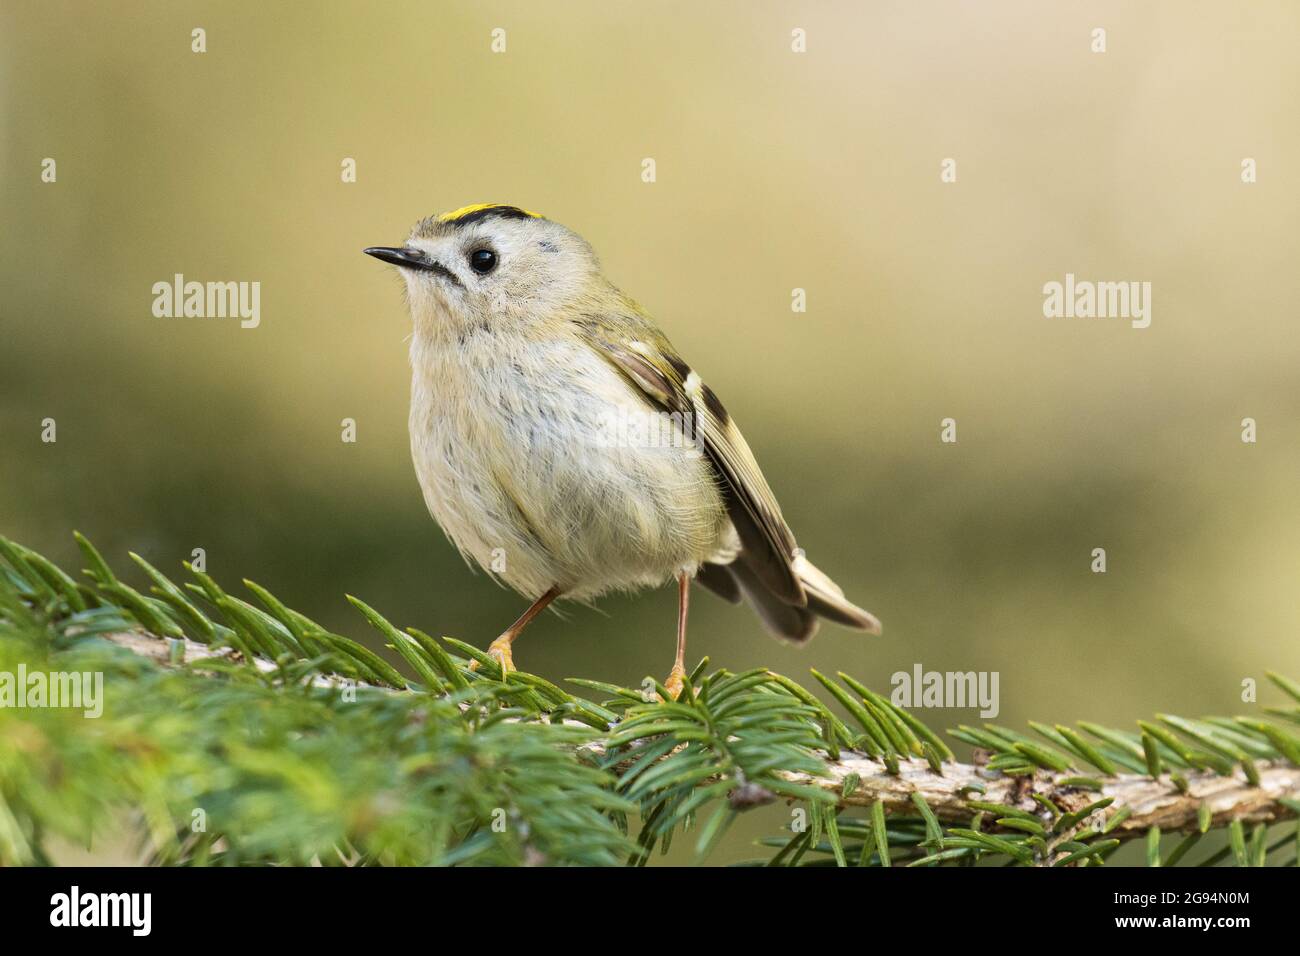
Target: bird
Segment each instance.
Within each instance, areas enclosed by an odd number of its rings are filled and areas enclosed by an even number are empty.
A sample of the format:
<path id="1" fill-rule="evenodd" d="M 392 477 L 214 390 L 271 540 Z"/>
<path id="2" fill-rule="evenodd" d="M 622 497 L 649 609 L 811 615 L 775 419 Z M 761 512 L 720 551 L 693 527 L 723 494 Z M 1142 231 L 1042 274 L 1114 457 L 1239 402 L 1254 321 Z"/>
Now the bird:
<path id="1" fill-rule="evenodd" d="M 532 603 L 489 647 L 487 654 L 506 673 L 514 669 L 513 642 L 556 599 L 589 603 L 602 594 L 678 584 L 676 656 L 664 688 L 676 699 L 684 687 L 689 588 L 694 582 L 733 604 L 749 603 L 769 632 L 796 645 L 808 642 L 822 619 L 876 635 L 882 631 L 878 618 L 849 601 L 840 587 L 809 561 L 797 542 L 741 431 L 714 391 L 680 355 L 646 311 L 607 278 L 592 246 L 575 231 L 541 214 L 506 203 L 476 203 L 418 221 L 402 246 L 369 246 L 364 253 L 399 269 L 414 327 L 409 352 L 412 375 L 409 433 L 414 466 L 427 508 L 461 555 Z"/>

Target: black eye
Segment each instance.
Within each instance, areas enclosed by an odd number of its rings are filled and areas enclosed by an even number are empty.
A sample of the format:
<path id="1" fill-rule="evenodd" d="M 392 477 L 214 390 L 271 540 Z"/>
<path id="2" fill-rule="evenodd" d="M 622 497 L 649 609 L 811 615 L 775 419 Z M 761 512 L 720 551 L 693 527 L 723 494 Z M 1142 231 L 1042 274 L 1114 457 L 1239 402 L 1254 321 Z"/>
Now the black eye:
<path id="1" fill-rule="evenodd" d="M 471 253 L 469 258 L 472 269 L 479 274 L 486 274 L 492 271 L 495 267 L 497 263 L 497 257 L 495 253 L 488 249 L 480 249 Z"/>

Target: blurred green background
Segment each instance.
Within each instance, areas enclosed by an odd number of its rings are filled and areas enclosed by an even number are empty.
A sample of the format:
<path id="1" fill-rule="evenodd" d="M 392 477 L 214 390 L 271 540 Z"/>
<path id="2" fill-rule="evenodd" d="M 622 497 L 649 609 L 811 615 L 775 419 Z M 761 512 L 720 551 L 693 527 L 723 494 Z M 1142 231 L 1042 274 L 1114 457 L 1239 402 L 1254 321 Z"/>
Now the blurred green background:
<path id="1" fill-rule="evenodd" d="M 699 594 L 688 650 L 734 669 L 844 670 L 882 689 L 897 670 L 999 670 L 1003 723 L 1085 718 L 1125 725 L 1152 712 L 1250 712 L 1239 685 L 1271 668 L 1300 676 L 1300 424 L 1299 61 L 1296 4 L 655 3 L 78 3 L 5 1 L 0 7 L 0 437 L 0 531 L 75 568 L 74 527 L 125 571 L 129 549 L 171 572 L 199 546 L 218 581 L 252 577 L 321 622 L 359 636 L 364 628 L 342 596 L 353 592 L 398 622 L 485 645 L 522 609 L 522 600 L 467 569 L 426 514 L 407 454 L 407 320 L 396 275 L 359 250 L 402 241 L 415 219 L 471 202 L 502 201 L 538 210 L 587 236 L 615 281 L 644 304 L 737 417 L 808 554 L 886 624 L 878 640 L 829 626 L 803 651 L 773 642 L 751 613 Z M 544 617 L 517 646 L 519 665 L 551 678 L 582 676 L 632 684 L 671 665 L 675 595 L 670 589 Z M 1153 283 L 1153 324 L 1042 317 L 1042 287 L 1065 276 Z M 153 282 L 187 279 L 261 281 L 261 323 L 152 317 Z M 729 857 L 784 820 L 779 807 L 736 828 Z M 918 712 L 938 727 L 976 719 L 973 711 Z M 958 420 L 958 444 L 939 443 L 942 418 Z M 1107 548 L 1109 573 L 1090 573 L 1092 548 Z M 1258 419 L 1258 444 L 1240 442 L 1243 417 Z M 1259 183 L 1240 182 L 1243 157 L 1258 161 Z M 1107 29 L 1108 53 L 1089 52 L 1095 26 Z M 57 183 L 40 182 L 42 158 L 57 159 Z M 792 288 L 807 289 L 807 313 L 790 312 Z M 943 158 L 957 159 L 958 182 L 940 183 Z M 358 182 L 339 181 L 344 157 L 357 159 Z M 207 53 L 190 52 L 192 28 L 207 30 Z M 340 441 L 341 419 L 358 421 L 358 442 Z M 57 444 L 41 443 L 43 418 L 57 420 Z M 807 53 L 790 52 L 793 28 L 807 30 Z M 657 160 L 657 183 L 641 182 L 642 158 Z M 490 52 L 494 27 L 506 29 L 506 53 Z"/>

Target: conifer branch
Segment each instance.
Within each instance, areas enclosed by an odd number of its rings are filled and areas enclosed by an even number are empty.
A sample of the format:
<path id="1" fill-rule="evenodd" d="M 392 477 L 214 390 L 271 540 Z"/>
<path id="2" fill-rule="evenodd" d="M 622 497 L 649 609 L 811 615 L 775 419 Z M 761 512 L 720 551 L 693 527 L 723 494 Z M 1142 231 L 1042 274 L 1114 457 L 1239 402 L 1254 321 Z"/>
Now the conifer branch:
<path id="1" fill-rule="evenodd" d="M 915 812 L 915 796 L 924 799 L 939 820 L 953 822 L 968 820 L 974 811 L 971 802 L 998 804 L 1032 812 L 1043 812 L 1043 807 L 1032 798 L 1035 794 L 1070 814 L 1081 810 L 1103 798 L 1112 799 L 1104 814 L 1111 818 L 1127 811 L 1108 833 L 1122 839 L 1144 835 L 1153 825 L 1165 832 L 1199 832 L 1204 806 L 1209 808 L 1213 828 L 1238 820 L 1244 823 L 1273 823 L 1296 816 L 1283 800 L 1300 801 L 1300 768 L 1281 761 L 1256 764 L 1259 784 L 1252 784 L 1239 769 L 1226 777 L 1211 770 L 1189 773 L 1182 782 L 1183 790 L 1166 773 L 1159 778 L 1134 773 L 1096 778 L 1101 787 L 1080 786 L 1078 774 L 1040 770 L 1028 776 L 1006 777 L 971 763 L 945 762 L 939 776 L 924 759 L 900 758 L 898 774 L 887 773 L 879 761 L 843 752 L 838 760 L 827 760 L 828 778 L 791 774 L 791 780 L 839 793 L 845 779 L 857 775 L 856 788 L 840 802 L 845 806 L 868 807 L 879 800 L 888 814 Z"/>
<path id="2" fill-rule="evenodd" d="M 971 804 L 997 804 L 1052 819 L 1042 800 L 1066 814 L 1078 813 L 1103 798 L 1112 800 L 1099 821 L 1117 820 L 1106 832 L 1120 840 L 1145 836 L 1153 826 L 1164 832 L 1198 832 L 1232 823 L 1276 823 L 1296 815 L 1283 801 L 1300 802 L 1300 767 L 1281 761 L 1256 763 L 1257 782 L 1253 784 L 1239 768 L 1226 776 L 1212 770 L 1193 771 L 1174 781 L 1171 774 L 1115 774 L 1084 786 L 1078 773 L 1040 770 L 1028 775 L 1007 776 L 979 764 L 945 761 L 937 773 L 926 759 L 899 757 L 896 772 L 890 772 L 881 760 L 843 750 L 837 759 L 826 758 L 821 774 L 793 772 L 781 775 L 790 782 L 824 791 L 844 807 L 869 807 L 880 802 L 886 815 L 914 814 L 919 796 L 939 820 L 952 823 L 968 821 L 977 808 Z M 228 659 L 230 648 L 212 648 L 187 639 L 164 641 L 141 631 L 103 635 L 110 641 L 165 665 L 183 662 L 201 669 L 202 661 Z M 598 757 L 607 752 L 602 739 L 585 741 L 581 746 Z M 274 672 L 276 664 L 258 657 L 253 663 L 264 672 Z M 318 677 L 321 686 L 338 686 L 337 679 Z"/>
<path id="3" fill-rule="evenodd" d="M 36 553 L 0 537 L 0 663 L 102 670 L 113 684 L 120 714 L 91 726 L 55 712 L 0 712 L 0 862 L 44 862 L 43 835 L 80 833 L 83 822 L 125 805 L 141 812 L 149 857 L 157 862 L 526 863 L 642 863 L 692 826 L 697 854 L 707 854 L 739 811 L 781 799 L 792 805 L 791 834 L 770 840 L 772 864 L 947 865 L 997 858 L 1030 866 L 1102 865 L 1122 842 L 1146 835 L 1148 861 L 1169 866 L 1183 859 L 1207 831 L 1223 827 L 1232 839 L 1201 864 L 1295 862 L 1300 836 L 1271 838 L 1300 808 L 1300 686 L 1279 675 L 1268 675 L 1293 705 L 1266 709 L 1272 720 L 1160 716 L 1131 732 L 1101 727 L 1030 724 L 1038 738 L 992 725 L 948 731 L 974 749 L 974 762 L 959 761 L 944 739 L 913 715 L 843 673 L 834 679 L 812 672 L 848 719 L 796 682 L 762 669 L 736 674 L 699 665 L 676 702 L 615 685 L 573 679 L 597 699 L 581 698 L 533 674 L 507 673 L 477 647 L 396 627 L 368 605 L 349 599 L 408 673 L 356 641 L 328 631 L 251 582 L 244 582 L 260 606 L 230 595 L 202 571 L 181 587 L 132 554 L 151 586 L 148 595 L 119 580 L 96 550 L 79 535 L 90 584 L 80 583 Z M 186 816 L 211 807 L 219 828 L 209 836 L 190 832 Z M 49 768 L 76 768 L 77 774 L 50 799 Z M 1162 862 L 1159 836 L 1175 831 L 1188 834 Z"/>

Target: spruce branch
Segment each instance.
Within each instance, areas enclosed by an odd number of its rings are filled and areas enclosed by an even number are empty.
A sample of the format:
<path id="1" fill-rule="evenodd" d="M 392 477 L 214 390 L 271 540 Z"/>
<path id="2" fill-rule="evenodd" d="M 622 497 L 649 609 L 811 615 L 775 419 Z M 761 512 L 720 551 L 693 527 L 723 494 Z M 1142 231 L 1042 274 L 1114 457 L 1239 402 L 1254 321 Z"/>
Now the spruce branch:
<path id="1" fill-rule="evenodd" d="M 0 862 L 42 860 L 44 833 L 68 831 L 73 807 L 47 804 L 49 766 L 79 766 L 83 818 L 132 807 L 141 814 L 151 858 L 159 862 L 530 862 L 643 863 L 685 829 L 695 827 L 694 851 L 707 854 L 740 811 L 780 799 L 794 807 L 792 835 L 765 842 L 778 850 L 767 863 L 938 865 L 1000 859 L 1025 865 L 1099 865 L 1124 841 L 1146 837 L 1148 862 L 1173 866 L 1211 829 L 1225 829 L 1234 839 L 1202 863 L 1279 861 L 1297 840 L 1269 841 L 1268 831 L 1300 812 L 1300 738 L 1286 725 L 1300 723 L 1300 707 L 1270 708 L 1270 720 L 1160 716 L 1129 732 L 1092 725 L 1029 725 L 1037 737 L 993 725 L 956 728 L 950 736 L 975 748 L 975 762 L 958 761 L 943 736 L 849 675 L 813 675 L 848 719 L 801 685 L 763 669 L 736 674 L 699 665 L 677 702 L 616 685 L 573 680 L 597 699 L 581 698 L 533 674 L 501 672 L 496 662 L 471 644 L 398 629 L 363 601 L 350 601 L 413 677 L 357 641 L 329 632 L 252 582 L 245 582 L 256 603 L 230 595 L 201 571 L 180 587 L 135 554 L 131 556 L 151 584 L 147 594 L 121 581 L 89 542 L 79 536 L 90 583 L 80 583 L 33 551 L 0 537 L 0 661 L 102 667 L 120 689 L 134 687 L 123 716 L 92 731 L 48 714 L 18 716 L 52 743 L 45 763 L 11 743 L 31 734 L 0 734 Z M 186 807 L 199 799 L 212 806 L 220 831 L 208 837 L 185 832 Z M 166 758 L 142 765 L 120 741 L 123 733 Z M 1281 692 L 1300 704 L 1300 687 L 1279 675 L 1269 675 Z M 1161 835 L 1187 834 L 1162 861 Z"/>
<path id="2" fill-rule="evenodd" d="M 1300 799 L 1300 768 L 1283 761 L 1257 763 L 1258 784 L 1252 784 L 1240 770 L 1225 776 L 1211 770 L 1194 772 L 1185 777 L 1183 790 L 1166 775 L 1159 777 L 1121 773 L 1081 786 L 1078 775 L 1042 770 L 1018 778 L 990 774 L 984 766 L 953 761 L 943 764 L 941 777 L 922 758 L 900 758 L 897 775 L 884 771 L 879 762 L 858 754 L 842 753 L 840 759 L 826 762 L 826 779 L 791 773 L 790 780 L 837 792 L 846 778 L 855 777 L 856 787 L 841 803 L 845 807 L 868 807 L 879 801 L 888 814 L 914 812 L 914 797 L 921 797 L 939 820 L 951 822 L 969 820 L 974 802 L 1026 810 L 1040 810 L 1032 794 L 1071 814 L 1104 798 L 1113 800 L 1105 813 L 1110 818 L 1126 812 L 1109 832 L 1118 837 L 1145 836 L 1147 830 L 1156 825 L 1164 831 L 1200 832 L 1202 808 L 1209 806 L 1212 826 L 1224 826 L 1232 820 L 1273 823 L 1295 815 L 1282 801 Z"/>
<path id="3" fill-rule="evenodd" d="M 1240 769 L 1226 776 L 1210 770 L 1192 772 L 1176 785 L 1167 773 L 1155 778 L 1147 774 L 1120 773 L 1083 782 L 1077 773 L 1038 770 L 1030 775 L 1010 776 L 988 770 L 986 765 L 947 760 L 937 774 L 927 760 L 915 757 L 898 757 L 896 774 L 887 771 L 880 760 L 855 751 L 842 751 L 837 759 L 826 759 L 816 772 L 785 771 L 781 777 L 793 784 L 826 792 L 842 807 L 870 807 L 878 802 L 888 815 L 913 813 L 919 797 L 941 822 L 968 822 L 973 811 L 972 802 L 1034 811 L 1041 808 L 1028 794 L 1035 794 L 1067 813 L 1076 812 L 1106 797 L 1113 801 L 1106 815 L 1120 818 L 1109 832 L 1120 838 L 1145 836 L 1152 826 L 1167 832 L 1204 832 L 1203 815 L 1208 807 L 1211 827 L 1227 826 L 1234 819 L 1247 823 L 1274 823 L 1294 815 L 1282 801 L 1300 799 L 1300 767 L 1281 760 L 1256 764 L 1258 783 L 1252 783 Z M 101 637 L 140 656 L 168 666 L 183 664 L 201 670 L 204 661 L 229 661 L 230 648 L 213 648 L 185 638 L 162 639 L 142 631 L 107 633 Z M 582 744 L 590 753 L 602 756 L 609 751 L 604 740 L 598 738 Z M 254 658 L 253 665 L 267 674 L 276 671 L 276 664 L 263 658 Z M 339 687 L 341 679 L 318 675 L 312 679 L 321 687 Z M 850 779 L 855 785 L 846 793 L 845 783 Z M 396 691 L 363 684 L 373 690 Z M 632 725 L 632 736 L 642 732 Z"/>

